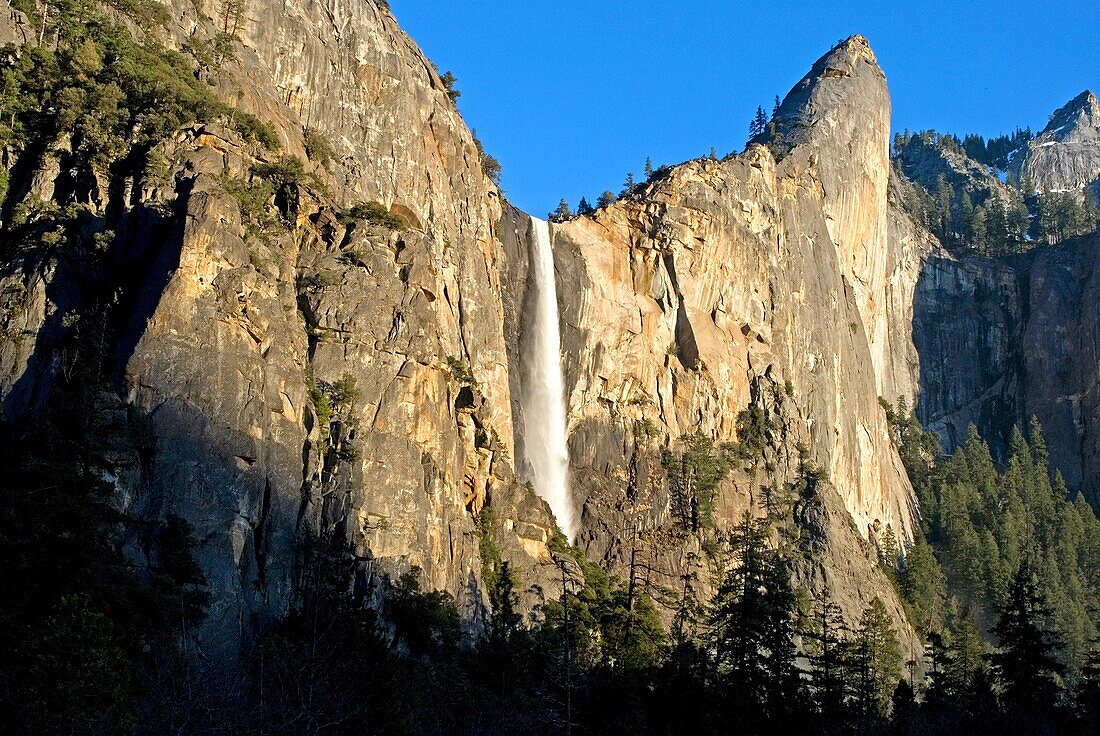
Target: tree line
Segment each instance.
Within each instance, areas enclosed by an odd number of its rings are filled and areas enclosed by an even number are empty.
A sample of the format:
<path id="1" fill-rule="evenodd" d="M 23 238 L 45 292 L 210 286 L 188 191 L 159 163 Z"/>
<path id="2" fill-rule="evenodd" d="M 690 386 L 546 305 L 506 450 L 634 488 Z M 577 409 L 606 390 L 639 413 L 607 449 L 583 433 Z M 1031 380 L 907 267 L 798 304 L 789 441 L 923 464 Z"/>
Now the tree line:
<path id="1" fill-rule="evenodd" d="M 937 708 L 936 719 L 944 729 L 969 727 L 997 715 L 1010 715 L 1025 733 L 1072 728 L 1072 722 L 1094 724 L 1100 606 L 1100 522 L 1081 493 L 1070 494 L 1059 472 L 1052 470 L 1040 424 L 1033 418 L 1026 433 L 1012 429 L 1004 456 L 999 463 L 974 427 L 952 456 L 943 455 L 938 436 L 924 430 L 902 401 L 897 408 L 885 404 L 894 438 L 922 508 L 920 535 L 908 551 L 882 544 L 882 564 L 897 585 L 911 621 L 930 642 L 932 663 L 927 701 Z"/>
<path id="2" fill-rule="evenodd" d="M 1038 245 L 1054 245 L 1073 237 L 1093 232 L 1100 226 L 1100 208 L 1089 196 L 1070 192 L 1041 192 L 1025 181 L 1020 191 L 1006 184 L 1005 190 L 1015 193 L 1008 197 L 995 190 L 981 191 L 953 184 L 946 174 L 940 173 L 932 184 L 918 182 L 908 194 L 905 203 L 909 212 L 924 225 L 949 249 L 970 250 L 986 257 L 996 257 L 1025 251 Z M 907 161 L 921 161 L 932 151 L 943 150 L 973 157 L 980 162 L 992 160 L 999 162 L 1030 140 L 1030 131 L 1021 131 L 987 141 L 979 136 L 967 136 L 962 142 L 954 135 L 927 131 L 912 133 L 906 131 L 895 136 L 893 146 L 894 158 L 905 167 Z M 1004 155 L 998 152 L 1011 147 Z"/>
<path id="3" fill-rule="evenodd" d="M 675 586 L 653 587 L 611 576 L 558 536 L 549 545 L 561 572 L 562 590 L 532 615 L 521 614 L 519 574 L 498 554 L 484 554 L 488 606 L 472 636 L 450 593 L 423 590 L 415 567 L 373 589 L 343 537 L 334 530 L 304 536 L 296 599 L 289 616 L 246 644 L 235 689 L 207 688 L 188 642 L 206 613 L 207 585 L 193 558 L 190 529 L 179 519 L 143 523 L 114 512 L 98 437 L 104 434 L 100 374 L 76 371 L 46 412 L 5 445 L 0 531 L 5 560 L 0 618 L 9 634 L 0 645 L 0 714 L 13 733 L 518 734 L 676 734 L 763 733 L 1088 733 L 1096 725 L 1100 662 L 1095 643 L 1100 524 L 1082 499 L 1068 500 L 1057 474 L 1051 474 L 1039 426 L 1011 437 L 1006 465 L 1000 469 L 976 433 L 949 459 L 904 407 L 889 408 L 893 431 L 925 510 L 919 539 L 907 551 L 881 543 L 881 563 L 896 582 L 908 614 L 930 646 L 926 675 L 907 664 L 888 606 L 878 597 L 847 617 L 827 591 L 815 597 L 793 586 L 791 570 L 804 552 L 786 516 L 820 486 L 796 483 L 783 509 L 757 517 L 746 513 L 730 530 L 715 530 L 713 594 L 702 599 L 700 580 L 687 572 Z M 698 441 L 671 468 L 708 478 L 721 472 L 716 449 Z M 119 530 L 140 529 L 150 561 L 140 566 L 121 551 Z M 74 349 L 85 351 L 79 365 L 98 365 L 94 322 Z M 491 551 L 491 516 L 480 521 Z M 672 611 L 670 625 L 661 623 L 659 604 Z"/>

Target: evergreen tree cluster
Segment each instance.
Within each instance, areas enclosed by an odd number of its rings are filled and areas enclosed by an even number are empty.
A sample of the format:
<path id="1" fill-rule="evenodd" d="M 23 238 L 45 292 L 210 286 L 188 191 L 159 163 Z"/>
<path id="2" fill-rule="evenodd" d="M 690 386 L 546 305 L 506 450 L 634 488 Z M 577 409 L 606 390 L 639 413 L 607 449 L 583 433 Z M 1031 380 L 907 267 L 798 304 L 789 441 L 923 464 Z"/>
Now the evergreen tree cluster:
<path id="1" fill-rule="evenodd" d="M 781 103 L 780 98 L 776 95 L 770 115 L 766 112 L 762 106 L 758 106 L 753 118 L 750 122 L 748 133 L 748 144 L 757 143 L 767 145 L 775 157 L 779 158 L 785 153 L 787 148 L 784 144 L 781 124 L 780 111 Z"/>
<path id="2" fill-rule="evenodd" d="M 1039 733 L 1049 726 L 1094 723 L 1086 695 L 1097 675 L 1092 666 L 1100 632 L 1100 521 L 1080 493 L 1071 500 L 1059 472 L 1051 470 L 1042 429 L 1033 418 L 1026 436 L 1017 428 L 1011 432 L 1004 466 L 999 466 L 973 426 L 953 457 L 943 457 L 937 436 L 925 431 L 903 403 L 896 409 L 886 406 L 896 442 L 923 510 L 921 534 L 903 559 L 884 553 L 883 563 L 897 583 L 911 621 L 930 639 L 933 664 L 926 701 L 936 721 L 948 732 L 991 719 L 1001 723 L 1029 724 L 1021 733 Z M 990 652 L 986 640 L 996 645 Z"/>
<path id="3" fill-rule="evenodd" d="M 895 136 L 894 145 L 895 156 L 916 138 L 949 151 L 963 154 L 985 166 L 1003 171 L 1007 168 L 1014 154 L 1034 138 L 1031 128 L 1017 129 L 1013 132 L 987 139 L 983 136 L 976 134 L 967 134 L 960 140 L 958 136 L 950 133 L 940 134 L 933 130 L 911 133 L 907 130 Z"/>
<path id="4" fill-rule="evenodd" d="M 826 594 L 811 603 L 791 585 L 790 551 L 773 542 L 774 532 L 769 521 L 752 519 L 747 514 L 730 536 L 728 568 L 708 608 L 703 628 L 700 669 L 707 672 L 711 692 L 701 691 L 702 698 L 690 706 L 704 718 L 686 733 L 721 733 L 720 724 L 736 721 L 742 733 L 831 733 L 884 730 L 889 722 L 891 696 L 901 679 L 902 660 L 898 639 L 886 607 L 878 597 L 871 600 L 853 631 L 843 620 L 840 608 Z M 710 708 L 700 710 L 700 701 L 710 702 Z"/>
<path id="5" fill-rule="evenodd" d="M 598 210 L 610 206 L 620 199 L 628 198 L 637 192 L 641 185 L 635 178 L 633 172 L 628 172 L 623 186 L 618 194 L 606 189 L 597 199 L 594 207 L 585 196 L 582 196 L 574 214 L 567 200 L 562 199 L 557 208 L 547 216 L 552 222 L 564 222 L 576 216 L 585 216 L 594 214 Z M 644 164 L 645 183 L 651 182 L 667 174 L 671 167 L 667 165 L 655 167 L 651 158 L 647 157 Z"/>
<path id="6" fill-rule="evenodd" d="M 1089 198 L 1084 199 L 1071 192 L 1036 192 L 1027 198 L 1029 208 L 1033 215 L 1029 233 L 1035 242 L 1054 245 L 1073 237 L 1093 232 L 1100 226 L 1100 208 Z"/>
<path id="7" fill-rule="evenodd" d="M 976 134 L 969 134 L 965 136 L 961 143 L 962 148 L 969 157 L 983 164 L 999 170 L 1005 170 L 1008 166 L 1014 152 L 1019 150 L 1029 142 L 1034 136 L 1030 128 L 1017 129 L 1011 134 L 1004 134 L 988 139 Z"/>
<path id="8" fill-rule="evenodd" d="M 447 594 L 422 592 L 415 568 L 392 584 L 380 614 L 364 607 L 347 585 L 350 558 L 343 543 L 315 540 L 305 568 L 311 570 L 299 609 L 260 643 L 253 663 L 256 682 L 232 727 L 272 733 L 315 733 L 310 724 L 328 724 L 331 733 L 628 734 L 721 734 L 736 722 L 740 733 L 838 733 L 854 728 L 886 730 L 902 663 L 895 631 L 882 601 L 871 601 L 854 631 L 845 627 L 835 603 L 823 598 L 812 612 L 792 586 L 790 566 L 768 522 L 747 517 L 731 534 L 719 587 L 710 602 L 699 602 L 689 575 L 678 592 L 661 591 L 678 612 L 668 633 L 644 584 L 614 579 L 559 538 L 552 543 L 566 593 L 545 603 L 538 618 L 528 621 L 519 613 L 515 574 L 502 562 L 488 595 L 491 605 L 484 633 L 473 643 L 463 639 L 455 601 Z"/>
<path id="9" fill-rule="evenodd" d="M 166 19 L 163 6 L 150 0 L 136 0 L 115 4 L 132 19 L 150 24 L 145 42 L 136 42 L 125 25 L 108 20 L 99 4 L 83 0 L 59 0 L 39 5 L 32 17 L 42 14 L 36 25 L 41 35 L 53 42 L 43 45 L 7 46 L 0 56 L 0 118 L 5 139 L 22 142 L 51 141 L 63 134 L 71 136 L 73 152 L 90 163 L 104 165 L 128 156 L 132 148 L 150 147 L 186 123 L 210 119 L 231 113 L 200 78 L 192 59 L 162 47 L 156 40 L 156 27 Z M 252 121 L 242 115 L 241 123 L 246 129 Z"/>
<path id="10" fill-rule="evenodd" d="M 1035 192 L 1027 184 L 1010 199 L 992 190 L 981 191 L 955 184 L 943 173 L 930 185 L 927 181 L 914 187 L 906 204 L 910 213 L 930 230 L 949 249 L 970 250 L 989 258 L 1025 251 L 1038 244 L 1053 245 L 1072 237 L 1094 232 L 1100 224 L 1100 209 L 1091 200 L 1069 192 Z M 961 142 L 956 135 L 925 131 L 914 133 L 906 131 L 895 136 L 892 153 L 904 170 L 944 151 L 967 156 L 994 169 L 1007 165 L 1007 157 L 1031 139 L 1030 131 L 1017 131 L 1012 135 L 986 140 L 980 136 L 968 135 Z"/>

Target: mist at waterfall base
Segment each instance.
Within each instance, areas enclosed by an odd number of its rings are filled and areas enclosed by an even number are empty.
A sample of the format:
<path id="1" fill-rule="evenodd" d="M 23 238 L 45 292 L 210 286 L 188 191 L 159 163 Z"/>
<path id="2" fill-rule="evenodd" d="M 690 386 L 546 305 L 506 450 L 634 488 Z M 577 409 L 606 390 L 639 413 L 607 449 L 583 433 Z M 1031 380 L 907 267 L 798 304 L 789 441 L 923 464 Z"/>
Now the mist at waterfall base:
<path id="1" fill-rule="evenodd" d="M 531 282 L 534 289 L 530 302 L 533 312 L 525 322 L 527 326 L 522 342 L 524 368 L 522 390 L 523 440 L 524 453 L 530 472 L 530 479 L 537 495 L 547 502 L 560 528 L 572 544 L 578 531 L 578 520 L 569 485 L 569 463 L 564 388 L 561 361 L 561 344 L 555 273 L 548 222 L 531 217 L 530 254 Z"/>

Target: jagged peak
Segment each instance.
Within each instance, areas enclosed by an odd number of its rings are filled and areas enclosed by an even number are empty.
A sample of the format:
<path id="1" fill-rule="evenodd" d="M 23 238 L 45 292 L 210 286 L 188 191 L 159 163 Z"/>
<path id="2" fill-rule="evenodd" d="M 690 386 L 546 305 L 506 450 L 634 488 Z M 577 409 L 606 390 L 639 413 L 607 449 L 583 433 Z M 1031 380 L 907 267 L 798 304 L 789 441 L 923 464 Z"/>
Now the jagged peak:
<path id="1" fill-rule="evenodd" d="M 816 80 L 834 78 L 838 76 L 845 76 L 855 73 L 859 62 L 867 62 L 877 74 L 884 76 L 878 65 L 877 58 L 867 38 L 861 34 L 856 34 L 840 41 L 824 55 L 816 61 L 808 75 L 799 84 L 804 84 L 812 78 Z"/>
<path id="2" fill-rule="evenodd" d="M 884 75 L 866 36 L 857 34 L 840 41 L 814 63 L 810 70 L 787 94 L 778 111 L 780 135 L 786 145 L 797 145 L 816 137 L 814 131 L 819 121 L 838 113 L 848 124 L 846 134 L 851 136 L 878 135 L 883 131 L 869 130 L 864 126 L 856 124 L 856 120 L 883 119 L 888 129 L 890 104 Z"/>
<path id="3" fill-rule="evenodd" d="M 877 58 L 874 53 L 869 41 L 866 37 L 860 34 L 855 34 L 839 42 L 823 59 L 827 59 L 839 53 L 847 57 L 856 58 L 865 57 L 877 66 Z"/>
<path id="4" fill-rule="evenodd" d="M 1090 89 L 1086 89 L 1068 103 L 1061 109 L 1070 109 L 1074 108 L 1087 109 L 1095 109 L 1100 108 L 1100 102 Z"/>
<path id="5" fill-rule="evenodd" d="M 1100 127 L 1100 102 L 1091 90 L 1086 89 L 1053 113 L 1048 123 L 1040 135 L 1055 135 L 1060 139 L 1082 127 Z"/>
<path id="6" fill-rule="evenodd" d="M 815 93 L 823 86 L 830 86 L 832 80 L 850 78 L 868 73 L 880 80 L 885 80 L 885 76 L 878 64 L 877 59 L 866 36 L 856 34 L 842 40 L 816 61 L 808 72 L 790 91 L 781 106 L 788 114 L 797 113 L 803 107 L 820 96 Z M 831 94 L 827 96 L 834 99 L 836 94 Z M 822 100 L 817 99 L 818 106 Z"/>

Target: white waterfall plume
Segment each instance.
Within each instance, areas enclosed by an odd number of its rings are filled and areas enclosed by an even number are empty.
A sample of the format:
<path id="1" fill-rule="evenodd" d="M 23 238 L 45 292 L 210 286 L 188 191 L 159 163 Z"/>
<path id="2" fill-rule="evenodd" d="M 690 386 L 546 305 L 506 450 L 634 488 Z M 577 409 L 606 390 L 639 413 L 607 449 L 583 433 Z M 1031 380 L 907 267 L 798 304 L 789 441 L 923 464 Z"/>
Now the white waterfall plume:
<path id="1" fill-rule="evenodd" d="M 524 371 L 522 393 L 523 445 L 535 492 L 548 503 L 563 533 L 573 543 L 578 530 L 577 513 L 569 487 L 569 465 L 564 387 L 561 360 L 561 343 L 555 273 L 549 226 L 546 221 L 531 217 L 530 266 L 535 293 L 532 300 L 533 312 L 526 321 L 527 329 L 522 341 Z"/>

